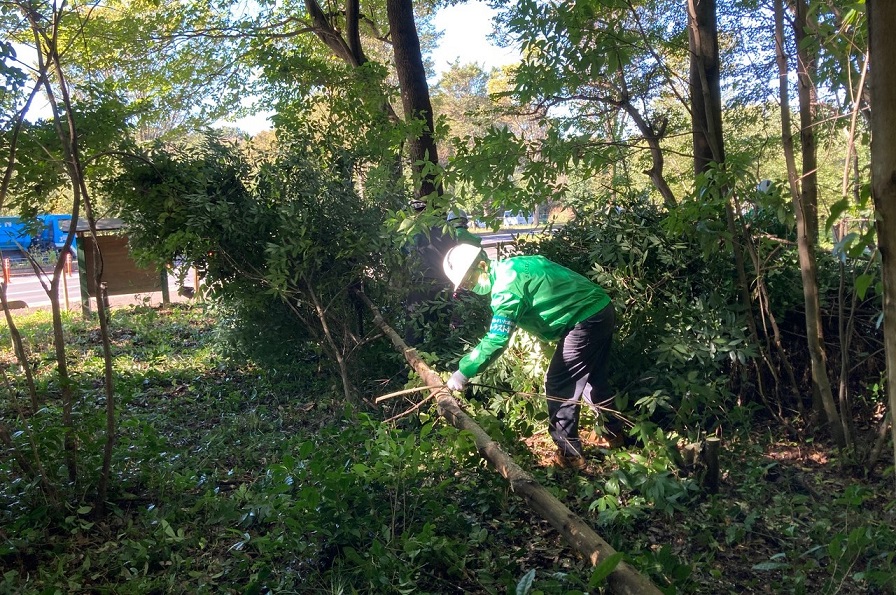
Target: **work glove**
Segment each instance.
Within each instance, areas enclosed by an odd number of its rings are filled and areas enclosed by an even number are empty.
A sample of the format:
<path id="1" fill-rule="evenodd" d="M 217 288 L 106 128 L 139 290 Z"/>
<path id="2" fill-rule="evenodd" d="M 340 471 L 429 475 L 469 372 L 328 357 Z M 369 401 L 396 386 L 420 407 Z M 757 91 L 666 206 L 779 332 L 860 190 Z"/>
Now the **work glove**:
<path id="1" fill-rule="evenodd" d="M 466 385 L 468 381 L 467 377 L 459 370 L 454 372 L 447 382 L 446 385 L 449 389 L 455 391 L 459 391 L 463 390 Z"/>

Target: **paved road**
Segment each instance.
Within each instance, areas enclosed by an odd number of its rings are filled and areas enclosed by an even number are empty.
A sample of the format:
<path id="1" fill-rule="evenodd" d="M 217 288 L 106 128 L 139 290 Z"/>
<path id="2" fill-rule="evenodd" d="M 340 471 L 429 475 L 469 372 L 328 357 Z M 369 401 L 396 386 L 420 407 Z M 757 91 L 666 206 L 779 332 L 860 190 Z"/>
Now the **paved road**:
<path id="1" fill-rule="evenodd" d="M 12 308 L 42 308 L 51 306 L 50 300 L 36 276 L 32 274 L 13 276 L 7 288 L 7 300 Z M 150 304 L 155 305 L 162 303 L 162 294 L 160 291 L 110 296 L 110 305 L 141 304 L 148 299 Z M 80 284 L 77 269 L 71 275 L 66 277 L 68 300 L 68 310 L 80 310 L 81 306 Z M 169 276 L 168 283 L 170 301 L 182 301 L 187 299 L 177 294 L 178 284 L 176 277 Z M 62 281 L 60 281 L 60 302 L 63 308 L 66 308 Z M 92 300 L 91 309 L 95 309 L 96 305 Z"/>
<path id="2" fill-rule="evenodd" d="M 33 273 L 29 275 L 13 275 L 7 288 L 7 299 L 11 306 L 26 307 L 41 307 L 50 305 L 50 300 L 46 292 L 38 279 Z M 76 270 L 72 275 L 66 275 L 65 280 L 68 296 L 70 309 L 80 308 L 80 291 L 78 275 Z M 64 288 L 61 280 L 59 290 L 60 300 L 64 305 Z M 50 279 L 46 279 L 47 286 L 49 286 Z"/>
<path id="3" fill-rule="evenodd" d="M 541 227 L 524 227 L 526 228 L 500 230 L 496 232 L 486 231 L 482 231 L 475 229 L 469 230 L 474 234 L 480 236 L 483 240 L 483 245 L 489 245 L 502 242 L 510 242 L 515 236 L 526 235 L 533 235 L 541 231 Z"/>
<path id="4" fill-rule="evenodd" d="M 515 237 L 525 235 L 533 235 L 540 232 L 542 228 L 536 227 L 528 227 L 524 228 L 507 230 L 501 230 L 497 232 L 480 232 L 474 229 L 470 231 L 482 238 L 482 245 L 490 259 L 495 259 L 501 244 L 511 242 Z"/>

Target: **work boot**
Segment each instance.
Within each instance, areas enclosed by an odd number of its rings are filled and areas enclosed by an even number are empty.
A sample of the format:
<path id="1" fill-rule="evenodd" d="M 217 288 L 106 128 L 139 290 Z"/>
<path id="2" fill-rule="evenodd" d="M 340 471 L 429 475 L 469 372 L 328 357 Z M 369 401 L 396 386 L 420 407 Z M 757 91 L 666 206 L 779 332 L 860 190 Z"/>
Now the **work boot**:
<path id="1" fill-rule="evenodd" d="M 555 453 L 553 459 L 553 464 L 558 467 L 565 469 L 580 470 L 586 468 L 586 462 L 585 458 L 579 455 L 567 455 L 558 449 Z"/>

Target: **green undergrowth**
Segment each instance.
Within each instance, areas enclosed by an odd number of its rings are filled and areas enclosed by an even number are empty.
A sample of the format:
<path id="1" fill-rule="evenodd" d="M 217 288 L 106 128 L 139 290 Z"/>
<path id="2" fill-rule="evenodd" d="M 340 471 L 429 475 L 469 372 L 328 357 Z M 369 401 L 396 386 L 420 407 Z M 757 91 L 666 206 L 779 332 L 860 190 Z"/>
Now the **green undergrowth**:
<path id="1" fill-rule="evenodd" d="M 287 369 L 272 370 L 224 356 L 216 349 L 213 314 L 198 308 L 163 311 L 140 308 L 114 311 L 112 333 L 119 426 L 107 515 L 99 516 L 91 499 L 103 419 L 99 330 L 77 318 L 68 321 L 70 371 L 81 395 L 75 407 L 82 460 L 91 459 L 77 485 L 65 485 L 62 470 L 50 473 L 64 495 L 64 507 L 50 509 L 36 481 L 28 481 L 9 456 L 0 462 L 0 579 L 0 593 L 155 593 L 506 592 L 536 567 L 540 575 L 531 581 L 557 593 L 583 588 L 588 575 L 570 557 L 543 526 L 533 537 L 529 512 L 497 476 L 485 470 L 469 437 L 421 414 L 406 429 L 396 429 L 345 406 L 332 381 L 312 359 Z M 35 360 L 38 382 L 47 398 L 43 408 L 24 423 L 4 397 L 3 421 L 15 429 L 15 446 L 27 453 L 32 435 L 43 460 L 59 465 L 61 449 L 48 313 L 19 318 L 19 327 Z M 9 376 L 16 374 L 11 358 L 3 362 Z"/>
<path id="2" fill-rule="evenodd" d="M 95 323 L 74 317 L 66 322 L 70 370 L 79 394 L 74 410 L 83 474 L 74 485 L 63 480 L 58 402 L 48 313 L 21 315 L 17 320 L 31 355 L 44 407 L 24 421 L 5 392 L 0 405 L 15 448 L 29 457 L 37 451 L 62 495 L 63 506 L 51 509 L 38 483 L 24 474 L 6 446 L 0 462 L 0 593 L 602 593 L 606 568 L 592 569 L 479 457 L 470 437 L 451 428 L 424 407 L 395 425 L 379 422 L 376 411 L 348 408 L 327 368 L 312 357 L 298 357 L 292 365 L 272 370 L 227 354 L 219 348 L 214 312 L 195 307 L 166 310 L 139 308 L 116 310 L 111 320 L 118 423 L 107 512 L 100 516 L 92 499 L 102 441 L 103 409 L 101 346 Z M 479 423 L 525 468 L 667 593 L 892 593 L 896 542 L 886 487 L 849 478 L 835 460 L 811 459 L 797 447 L 746 433 L 727 438 L 721 462 L 725 472 L 719 495 L 707 496 L 701 488 L 699 470 L 683 471 L 675 459 L 675 436 L 647 423 L 637 425 L 630 446 L 615 452 L 589 448 L 590 468 L 580 475 L 548 466 L 536 446 L 545 429 L 540 402 L 494 396 L 466 404 Z M 11 386 L 21 393 L 20 374 L 7 353 L 2 362 Z"/>

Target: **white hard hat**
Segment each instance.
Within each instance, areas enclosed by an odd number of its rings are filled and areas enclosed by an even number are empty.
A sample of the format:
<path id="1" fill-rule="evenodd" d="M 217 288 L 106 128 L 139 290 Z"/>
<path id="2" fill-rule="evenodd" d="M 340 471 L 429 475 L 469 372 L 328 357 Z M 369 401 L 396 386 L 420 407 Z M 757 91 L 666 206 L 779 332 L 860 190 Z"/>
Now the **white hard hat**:
<path id="1" fill-rule="evenodd" d="M 443 269 L 446 276 L 456 289 L 460 286 L 472 266 L 483 251 L 480 247 L 469 244 L 462 243 L 455 246 L 448 251 L 445 256 L 443 262 Z"/>

